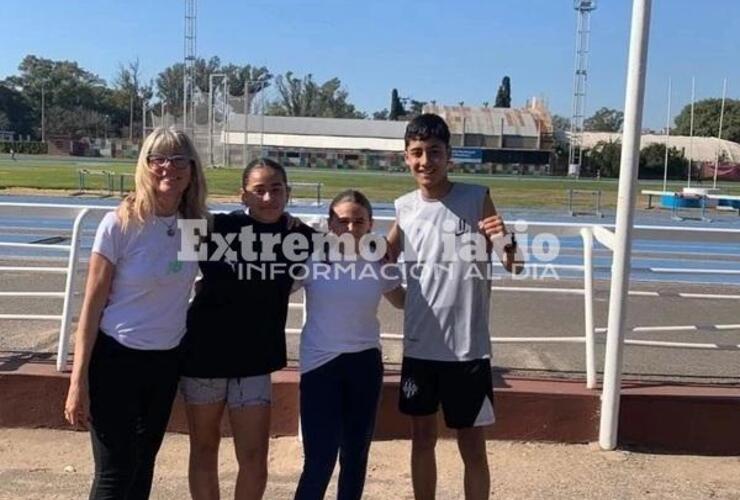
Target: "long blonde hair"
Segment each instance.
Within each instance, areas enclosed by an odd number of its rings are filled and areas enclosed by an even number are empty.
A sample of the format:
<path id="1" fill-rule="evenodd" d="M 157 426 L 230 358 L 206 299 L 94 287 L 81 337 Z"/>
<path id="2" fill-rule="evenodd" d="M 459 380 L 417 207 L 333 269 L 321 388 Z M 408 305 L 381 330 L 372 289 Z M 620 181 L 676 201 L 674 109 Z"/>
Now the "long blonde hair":
<path id="1" fill-rule="evenodd" d="M 191 176 L 189 184 L 182 196 L 178 209 L 180 216 L 187 219 L 198 219 L 207 218 L 208 210 L 206 205 L 207 189 L 204 173 L 200 159 L 192 140 L 183 132 L 172 128 L 164 128 L 160 127 L 151 132 L 143 142 L 138 158 L 135 171 L 135 191 L 126 196 L 117 209 L 117 213 L 124 230 L 132 220 L 136 223 L 142 224 L 156 213 L 156 192 L 154 179 L 149 169 L 147 158 L 152 153 L 169 155 L 174 154 L 180 154 L 191 158 Z"/>

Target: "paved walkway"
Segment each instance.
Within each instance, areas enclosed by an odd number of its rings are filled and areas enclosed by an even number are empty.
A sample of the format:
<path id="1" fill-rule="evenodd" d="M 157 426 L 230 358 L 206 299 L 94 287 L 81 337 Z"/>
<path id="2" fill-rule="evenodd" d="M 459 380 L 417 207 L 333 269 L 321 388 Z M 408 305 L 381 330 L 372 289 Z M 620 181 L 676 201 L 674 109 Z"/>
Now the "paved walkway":
<path id="1" fill-rule="evenodd" d="M 509 499 L 635 499 L 639 498 L 674 499 L 740 499 L 740 457 L 703 457 L 683 455 L 660 455 L 629 451 L 602 452 L 594 445 L 567 445 L 495 441 L 487 443 L 496 498 Z M 0 500 L 61 499 L 87 498 L 92 466 L 88 435 L 83 432 L 16 429 L 0 429 Z M 412 499 L 408 462 L 409 441 L 390 441 L 373 443 L 365 499 Z M 187 436 L 170 434 L 166 439 L 158 461 L 152 499 L 188 499 L 186 471 L 188 447 Z M 301 446 L 295 438 L 279 438 L 271 440 L 270 477 L 265 499 L 291 499 L 301 466 Z M 443 500 L 462 498 L 462 467 L 453 441 L 441 441 L 438 446 L 438 498 Z M 231 498 L 235 475 L 232 441 L 227 439 L 223 444 L 220 462 L 223 498 Z M 335 498 L 335 479 L 326 498 Z"/>

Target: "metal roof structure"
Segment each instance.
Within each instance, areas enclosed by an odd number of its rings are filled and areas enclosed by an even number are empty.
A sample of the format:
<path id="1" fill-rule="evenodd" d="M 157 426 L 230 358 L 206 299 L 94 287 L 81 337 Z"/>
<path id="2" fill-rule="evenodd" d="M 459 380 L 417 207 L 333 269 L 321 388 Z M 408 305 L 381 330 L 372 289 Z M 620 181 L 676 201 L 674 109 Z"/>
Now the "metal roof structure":
<path id="1" fill-rule="evenodd" d="M 408 122 L 404 121 L 277 116 L 248 115 L 246 122 L 248 144 L 292 148 L 312 148 L 381 151 L 403 151 L 405 130 Z M 461 134 L 464 121 L 465 133 L 489 136 L 508 136 L 530 138 L 539 138 L 539 125 L 534 113 L 526 109 L 425 106 L 424 111 L 437 113 L 446 120 L 452 134 Z M 244 144 L 245 118 L 243 114 L 231 113 L 228 128 L 221 133 L 221 140 L 233 145 Z"/>
<path id="2" fill-rule="evenodd" d="M 671 136 L 668 139 L 668 145 L 684 152 L 685 157 L 697 161 L 715 161 L 719 150 L 720 154 L 724 153 L 725 161 L 734 162 L 740 162 L 740 144 L 726 140 L 720 140 L 715 137 L 705 137 Z M 582 136 L 583 143 L 582 147 L 586 149 L 591 148 L 600 142 L 614 142 L 621 141 L 622 133 L 600 132 L 584 132 Z M 640 148 L 653 144 L 666 144 L 666 136 L 657 134 L 642 134 Z"/>
<path id="3" fill-rule="evenodd" d="M 353 137 L 388 139 L 402 139 L 408 122 L 399 121 L 305 117 L 248 115 L 248 128 L 250 133 L 281 134 L 315 136 Z M 231 132 L 244 132 L 244 114 L 231 114 L 229 127 Z"/>
<path id="4" fill-rule="evenodd" d="M 434 113 L 443 117 L 447 123 L 452 134 L 462 134 L 464 129 L 465 134 L 478 134 L 490 136 L 496 136 L 505 135 L 509 136 L 538 137 L 540 133 L 538 123 L 531 111 L 525 109 L 455 106 L 444 106 L 433 104 L 428 104 L 423 107 L 423 112 Z"/>

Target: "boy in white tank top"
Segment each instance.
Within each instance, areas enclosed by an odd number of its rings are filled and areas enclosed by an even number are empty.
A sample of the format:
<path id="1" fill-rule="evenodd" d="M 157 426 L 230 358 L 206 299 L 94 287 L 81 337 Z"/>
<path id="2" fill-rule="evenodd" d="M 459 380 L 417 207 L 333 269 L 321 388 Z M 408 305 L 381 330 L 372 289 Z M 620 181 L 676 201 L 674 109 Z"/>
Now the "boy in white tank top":
<path id="1" fill-rule="evenodd" d="M 418 189 L 399 198 L 395 202 L 396 222 L 389 235 L 389 242 L 393 253 L 403 252 L 408 289 L 406 297 L 404 327 L 404 348 L 399 405 L 401 412 L 412 416 L 412 481 L 416 498 L 434 498 L 436 485 L 435 445 L 437 437 L 437 411 L 441 404 L 447 426 L 456 429 L 459 448 L 465 465 L 465 490 L 467 499 L 489 498 L 490 478 L 485 447 L 485 427 L 494 423 L 488 320 L 490 296 L 490 255 L 494 245 L 501 248 L 502 263 L 509 272 L 519 272 L 522 268 L 516 257 L 516 240 L 507 234 L 502 218 L 498 217 L 487 187 L 449 181 L 447 170 L 451 155 L 449 128 L 440 116 L 424 113 L 408 123 L 405 135 L 405 161 L 417 183 Z"/>

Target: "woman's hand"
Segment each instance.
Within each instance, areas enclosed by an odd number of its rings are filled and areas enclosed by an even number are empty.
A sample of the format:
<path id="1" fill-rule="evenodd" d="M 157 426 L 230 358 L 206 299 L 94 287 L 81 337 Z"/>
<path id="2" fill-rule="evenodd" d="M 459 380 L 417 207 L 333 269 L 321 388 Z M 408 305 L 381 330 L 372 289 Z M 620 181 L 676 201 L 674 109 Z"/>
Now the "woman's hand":
<path id="1" fill-rule="evenodd" d="M 89 406 L 89 391 L 86 383 L 75 381 L 71 381 L 66 400 L 64 412 L 65 419 L 72 425 L 76 427 L 86 428 L 90 419 Z"/>

